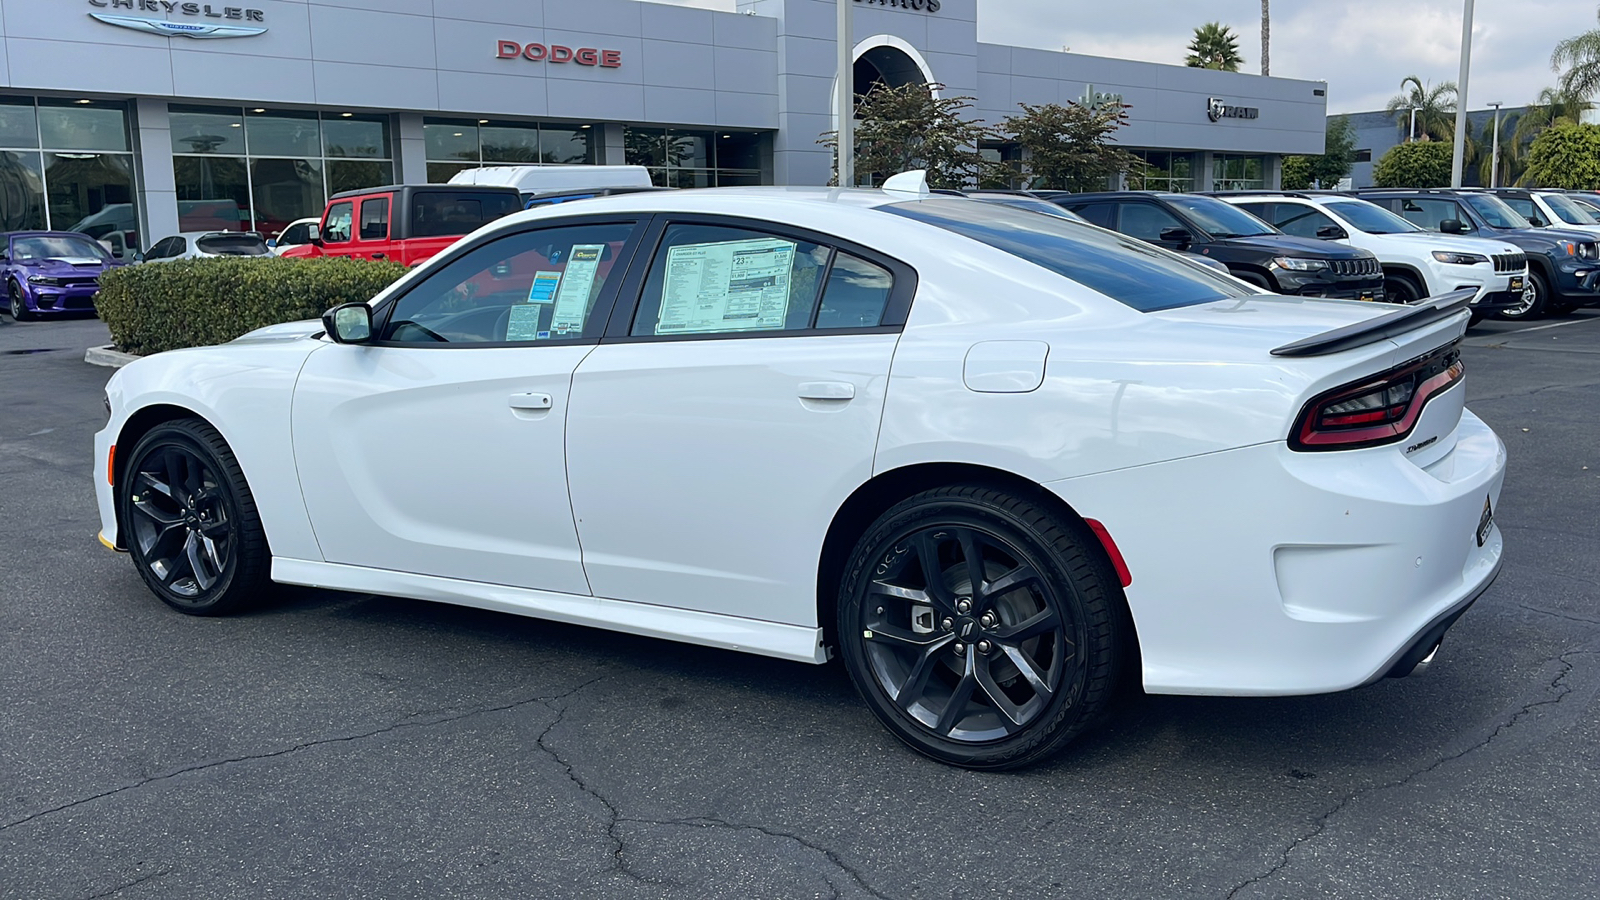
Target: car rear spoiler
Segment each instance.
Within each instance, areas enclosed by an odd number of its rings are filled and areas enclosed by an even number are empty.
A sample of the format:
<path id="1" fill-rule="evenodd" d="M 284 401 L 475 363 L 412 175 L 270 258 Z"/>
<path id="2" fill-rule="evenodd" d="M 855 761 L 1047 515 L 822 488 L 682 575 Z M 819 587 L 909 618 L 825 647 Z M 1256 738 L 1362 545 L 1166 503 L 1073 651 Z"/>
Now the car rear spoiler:
<path id="1" fill-rule="evenodd" d="M 1476 293 L 1475 288 L 1465 288 L 1430 297 L 1392 313 L 1338 328 L 1289 343 L 1271 350 L 1272 355 L 1290 357 L 1324 355 L 1368 344 L 1415 329 L 1466 310 Z"/>

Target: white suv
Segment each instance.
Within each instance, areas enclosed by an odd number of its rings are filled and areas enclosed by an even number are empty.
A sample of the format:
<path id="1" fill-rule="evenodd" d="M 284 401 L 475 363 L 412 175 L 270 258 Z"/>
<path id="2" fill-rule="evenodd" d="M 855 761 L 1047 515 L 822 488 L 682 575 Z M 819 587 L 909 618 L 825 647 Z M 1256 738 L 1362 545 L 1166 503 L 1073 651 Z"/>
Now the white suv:
<path id="1" fill-rule="evenodd" d="M 1589 206 L 1578 202 L 1561 192 L 1518 189 L 1494 189 L 1490 191 L 1525 218 L 1535 227 L 1550 227 L 1594 233 L 1600 233 L 1600 214 L 1595 213 Z"/>
<path id="2" fill-rule="evenodd" d="M 1289 193 L 1218 194 L 1220 198 L 1233 203 L 1291 235 L 1337 241 L 1374 253 L 1382 265 L 1387 297 L 1396 303 L 1412 303 L 1422 298 L 1468 287 L 1478 290 L 1472 302 L 1474 322 L 1491 310 L 1516 305 L 1526 285 L 1527 262 L 1522 250 L 1504 241 L 1428 232 L 1377 205 L 1353 196 Z"/>

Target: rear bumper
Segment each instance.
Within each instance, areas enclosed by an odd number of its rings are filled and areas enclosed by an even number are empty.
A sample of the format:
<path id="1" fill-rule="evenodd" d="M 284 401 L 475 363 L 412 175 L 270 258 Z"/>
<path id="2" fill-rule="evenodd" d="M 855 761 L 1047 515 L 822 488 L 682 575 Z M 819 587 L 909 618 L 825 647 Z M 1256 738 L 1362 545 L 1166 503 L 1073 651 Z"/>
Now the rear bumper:
<path id="1" fill-rule="evenodd" d="M 1393 672 L 1429 633 L 1487 589 L 1499 571 L 1503 546 L 1499 530 L 1490 525 L 1481 546 L 1475 538 L 1486 501 L 1497 507 L 1505 468 L 1504 446 L 1483 422 L 1464 410 L 1448 451 L 1399 444 L 1333 453 L 1298 453 L 1276 443 L 1046 484 L 1081 514 L 1101 521 L 1119 546 L 1133 578 L 1126 594 L 1139 638 L 1145 687 L 1152 693 L 1235 695 L 1290 695 L 1338 691 L 1363 685 Z"/>

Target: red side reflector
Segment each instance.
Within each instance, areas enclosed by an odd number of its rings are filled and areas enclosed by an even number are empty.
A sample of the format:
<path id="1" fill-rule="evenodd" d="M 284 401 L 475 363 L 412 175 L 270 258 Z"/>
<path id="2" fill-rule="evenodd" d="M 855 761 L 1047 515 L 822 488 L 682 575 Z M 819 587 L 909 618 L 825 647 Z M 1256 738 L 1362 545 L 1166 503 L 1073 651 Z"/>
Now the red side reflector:
<path id="1" fill-rule="evenodd" d="M 1096 519 L 1085 519 L 1086 523 L 1101 543 L 1123 587 L 1131 586 L 1131 573 L 1119 549 L 1103 524 Z"/>
<path id="2" fill-rule="evenodd" d="M 107 468 L 107 482 L 111 485 L 115 485 L 114 476 L 114 462 L 116 449 L 116 445 L 111 445 L 108 455 Z"/>

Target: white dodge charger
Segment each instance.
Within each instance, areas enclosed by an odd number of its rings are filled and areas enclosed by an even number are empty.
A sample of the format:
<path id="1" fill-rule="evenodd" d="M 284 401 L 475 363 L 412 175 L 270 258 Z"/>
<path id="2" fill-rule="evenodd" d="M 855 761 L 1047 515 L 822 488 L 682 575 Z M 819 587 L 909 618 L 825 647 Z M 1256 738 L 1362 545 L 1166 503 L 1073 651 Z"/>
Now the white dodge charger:
<path id="1" fill-rule="evenodd" d="M 272 581 L 448 602 L 814 663 L 839 655 L 874 714 L 912 748 L 949 764 L 992 769 L 1023 765 L 1055 751 L 1107 712 L 1124 677 L 1157 694 L 1274 695 L 1336 691 L 1411 672 L 1499 572 L 1503 544 L 1492 520 L 1506 461 L 1498 436 L 1463 406 L 1464 293 L 1405 307 L 1270 295 L 1131 238 L 1023 210 L 927 192 L 767 188 L 629 194 L 523 212 L 480 229 L 368 302 L 335 308 L 319 321 L 264 328 L 225 345 L 159 354 L 127 365 L 108 384 L 109 424 L 95 439 L 102 542 L 127 552 L 154 594 L 184 613 L 220 614 L 262 597 Z"/>

